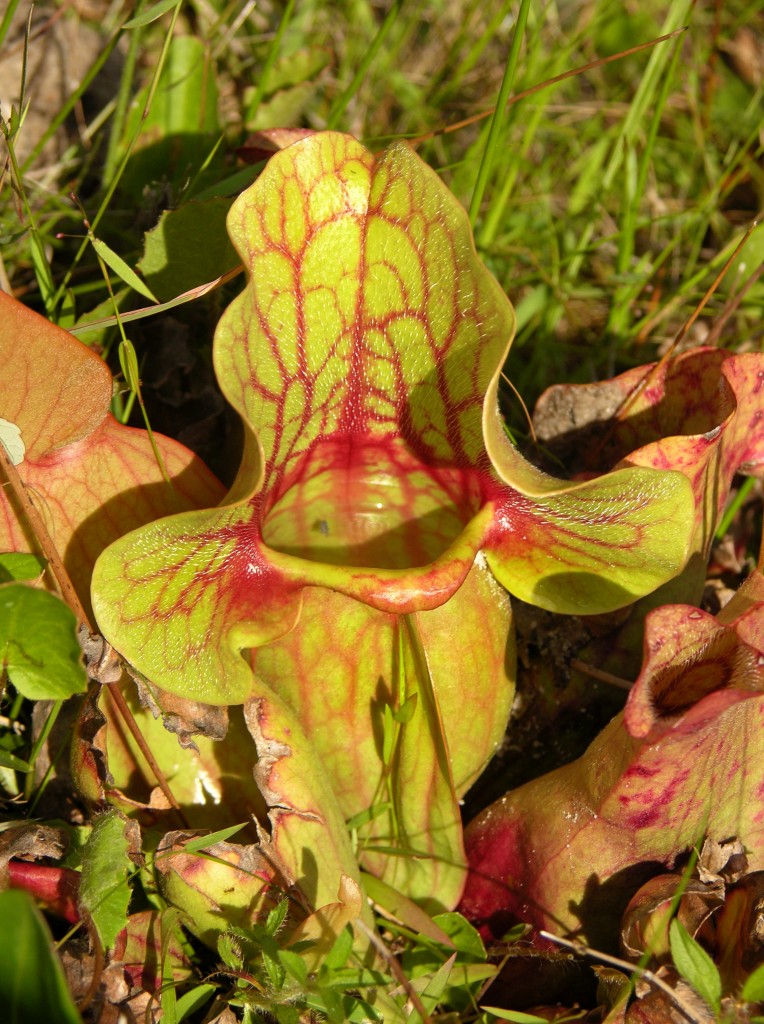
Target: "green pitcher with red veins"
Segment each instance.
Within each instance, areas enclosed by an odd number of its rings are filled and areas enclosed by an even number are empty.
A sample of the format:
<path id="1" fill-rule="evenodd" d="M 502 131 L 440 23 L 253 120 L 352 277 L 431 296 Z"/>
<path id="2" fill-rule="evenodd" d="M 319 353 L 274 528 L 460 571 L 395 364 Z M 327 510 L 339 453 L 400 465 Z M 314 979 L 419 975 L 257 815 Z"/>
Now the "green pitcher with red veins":
<path id="1" fill-rule="evenodd" d="M 552 479 L 527 462 L 508 440 L 497 407 L 498 378 L 515 328 L 512 306 L 476 255 L 466 213 L 430 168 L 402 143 L 377 157 L 349 136 L 326 131 L 300 141 L 273 156 L 257 181 L 233 203 L 227 226 L 248 272 L 247 286 L 224 314 L 215 336 L 214 361 L 221 388 L 244 420 L 246 439 L 240 472 L 230 494 L 219 507 L 165 518 L 128 534 L 110 546 L 96 564 L 91 595 L 99 626 L 117 650 L 157 688 L 210 704 L 240 704 L 257 749 L 258 782 L 269 809 L 269 839 L 283 879 L 300 888 L 314 907 L 335 903 L 342 877 L 358 877 L 357 863 L 434 911 L 456 906 L 466 877 L 458 799 L 481 773 L 504 733 L 513 697 L 514 657 L 509 592 L 547 609 L 588 615 L 630 603 L 682 570 L 695 515 L 691 486 L 684 475 L 645 468 L 624 468 L 581 483 Z"/>

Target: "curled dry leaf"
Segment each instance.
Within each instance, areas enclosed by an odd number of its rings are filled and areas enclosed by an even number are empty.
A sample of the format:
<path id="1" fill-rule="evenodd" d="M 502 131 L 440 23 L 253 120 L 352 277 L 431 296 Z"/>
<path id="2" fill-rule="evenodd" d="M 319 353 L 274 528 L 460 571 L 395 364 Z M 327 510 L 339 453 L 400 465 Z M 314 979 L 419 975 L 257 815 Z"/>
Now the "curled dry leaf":
<path id="1" fill-rule="evenodd" d="M 91 633 L 86 624 L 82 623 L 79 628 L 78 635 L 80 645 L 84 656 L 86 672 L 89 678 L 103 685 L 119 682 L 122 675 L 122 669 L 119 657 L 114 650 L 100 635 Z"/>
<path id="2" fill-rule="evenodd" d="M 748 873 L 748 861 L 743 844 L 737 838 L 721 843 L 708 837 L 704 842 L 697 865 L 698 876 L 700 881 L 716 885 L 733 884 Z"/>
<path id="3" fill-rule="evenodd" d="M 693 938 L 702 938 L 703 927 L 718 908 L 724 905 L 724 886 L 713 886 L 692 878 L 685 884 L 677 908 L 673 906 L 674 898 L 683 880 L 680 874 L 662 874 L 651 879 L 641 887 L 629 902 L 622 920 L 621 933 L 621 945 L 627 957 L 638 960 L 646 953 L 650 954 L 651 962 L 668 962 L 670 958 L 669 929 L 670 922 L 675 915 Z"/>
<path id="4" fill-rule="evenodd" d="M 136 674 L 134 677 L 141 705 L 149 710 L 155 719 L 160 719 L 167 730 L 177 736 L 181 747 L 196 747 L 192 737 L 202 735 L 216 741 L 225 739 L 228 729 L 228 715 L 226 707 L 204 704 L 197 701 L 191 701 L 152 687 L 150 683 Z"/>

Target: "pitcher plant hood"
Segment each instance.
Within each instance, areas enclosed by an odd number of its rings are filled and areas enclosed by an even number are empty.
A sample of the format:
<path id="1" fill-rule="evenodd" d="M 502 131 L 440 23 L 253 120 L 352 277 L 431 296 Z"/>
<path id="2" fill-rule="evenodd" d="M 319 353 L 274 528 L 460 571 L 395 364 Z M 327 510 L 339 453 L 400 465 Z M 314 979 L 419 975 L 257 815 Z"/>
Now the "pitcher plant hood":
<path id="1" fill-rule="evenodd" d="M 501 743 L 514 693 L 514 647 L 508 591 L 555 611 L 593 613 L 628 603 L 682 569 L 695 513 L 690 485 L 683 474 L 628 467 L 582 484 L 556 480 L 533 468 L 508 441 L 497 407 L 498 378 L 514 331 L 513 308 L 476 254 L 465 212 L 433 172 L 403 143 L 377 158 L 349 136 L 321 132 L 278 152 L 229 212 L 229 232 L 249 272 L 248 286 L 225 312 L 215 336 L 214 360 L 221 387 L 245 423 L 246 443 L 238 479 L 221 507 L 161 520 L 114 543 L 97 563 L 92 591 L 98 622 L 110 642 L 157 686 L 181 696 L 218 704 L 242 703 L 257 747 L 259 783 L 274 822 L 273 843 L 294 878 L 318 841 L 307 825 L 322 817 L 337 852 L 335 867 L 310 888 L 326 903 L 335 898 L 340 872 L 353 875 L 336 822 L 351 821 L 359 864 L 434 911 L 453 908 L 464 885 L 466 866 L 458 801 Z"/>
<path id="2" fill-rule="evenodd" d="M 476 254 L 465 212 L 434 173 L 404 144 L 395 144 L 378 159 L 351 137 L 326 131 L 296 143 L 272 157 L 259 179 L 233 204 L 228 229 L 249 273 L 248 286 L 226 311 L 216 333 L 214 359 L 220 385 L 245 422 L 248 434 L 241 470 L 229 498 L 217 509 L 169 517 L 130 533 L 111 546 L 97 564 L 92 593 L 99 624 L 110 641 L 137 667 L 168 691 L 215 703 L 240 703 L 252 693 L 252 671 L 240 651 L 270 643 L 298 626 L 305 588 L 323 588 L 395 616 L 441 607 L 459 590 L 480 552 L 501 586 L 524 600 L 558 612 L 594 613 L 625 605 L 680 571 L 685 558 L 694 509 L 690 487 L 682 474 L 627 467 L 581 483 L 554 479 L 533 467 L 508 441 L 497 407 L 497 384 L 515 327 L 512 306 Z"/>

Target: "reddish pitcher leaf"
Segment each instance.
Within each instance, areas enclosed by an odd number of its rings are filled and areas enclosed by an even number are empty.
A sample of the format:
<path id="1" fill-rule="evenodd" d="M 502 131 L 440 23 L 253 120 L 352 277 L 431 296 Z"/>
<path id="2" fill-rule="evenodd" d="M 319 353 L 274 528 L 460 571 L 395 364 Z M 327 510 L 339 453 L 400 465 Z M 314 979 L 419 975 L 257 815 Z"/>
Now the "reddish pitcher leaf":
<path id="1" fill-rule="evenodd" d="M 639 883 L 639 865 L 668 864 L 705 834 L 719 841 L 737 835 L 745 847 L 752 870 L 764 863 L 764 827 L 760 800 L 764 789 L 764 752 L 761 739 L 764 714 L 764 578 L 755 572 L 717 619 L 691 606 L 668 606 L 653 611 L 647 618 L 644 665 L 623 714 L 616 717 L 580 759 L 507 795 L 480 815 L 467 829 L 466 840 L 471 872 L 462 905 L 463 913 L 493 930 L 503 930 L 508 920 L 517 918 L 547 928 L 583 934 L 591 944 L 613 942 L 616 906 L 623 906 Z"/>
<path id="2" fill-rule="evenodd" d="M 219 484 L 194 455 L 168 438 L 156 437 L 159 448 L 173 482 L 172 488 L 164 482 L 145 431 L 122 427 L 108 413 L 112 392 L 111 374 L 103 361 L 76 339 L 0 291 L 0 363 L 4 369 L 0 389 L 0 417 L 18 426 L 27 451 L 17 469 L 55 542 L 83 602 L 89 603 L 90 572 L 98 554 L 113 540 L 134 527 L 171 512 L 213 503 L 223 494 Z M 23 552 L 35 549 L 28 527 L 9 499 L 6 487 L 0 491 L 0 550 Z"/>
<path id="3" fill-rule="evenodd" d="M 707 556 L 716 523 L 727 500 L 733 476 L 738 472 L 755 474 L 764 470 L 764 441 L 762 395 L 764 384 L 764 359 L 759 353 L 738 354 L 700 347 L 659 365 L 640 366 L 611 380 L 591 385 L 551 387 L 541 396 L 533 417 L 539 439 L 552 442 L 554 452 L 572 469 L 592 474 L 615 464 L 680 470 L 691 482 L 695 498 L 695 521 L 691 551 Z"/>
<path id="4" fill-rule="evenodd" d="M 764 357 L 757 353 L 738 355 L 714 349 L 696 349 L 661 364 L 636 368 L 609 381 L 581 386 L 561 385 L 546 390 L 533 413 L 538 438 L 573 471 L 588 474 L 621 464 L 679 468 L 690 480 L 695 498 L 695 517 L 690 555 L 685 571 L 639 601 L 623 624 L 594 640 L 577 655 L 583 662 L 625 678 L 635 678 L 640 666 L 644 618 L 651 609 L 667 604 L 701 602 L 710 547 L 736 472 L 760 476 L 764 470 L 764 431 L 762 427 L 762 383 L 764 379 Z"/>
<path id="5" fill-rule="evenodd" d="M 162 980 L 170 978 L 176 983 L 182 983 L 192 976 L 192 971 L 182 934 L 173 919 L 172 913 L 146 910 L 129 916 L 125 928 L 117 937 L 109 969 L 124 971 L 132 984 L 146 991 L 157 991 L 161 989 Z"/>

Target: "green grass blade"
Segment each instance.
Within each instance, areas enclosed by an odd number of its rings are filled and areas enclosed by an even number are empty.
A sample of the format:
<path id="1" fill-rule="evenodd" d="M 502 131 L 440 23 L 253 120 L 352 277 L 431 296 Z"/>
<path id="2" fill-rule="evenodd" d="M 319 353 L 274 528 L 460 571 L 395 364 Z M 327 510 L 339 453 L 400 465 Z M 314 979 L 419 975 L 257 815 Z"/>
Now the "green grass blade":
<path id="1" fill-rule="evenodd" d="M 129 34 L 129 42 L 120 77 L 120 82 L 110 126 L 106 155 L 101 176 L 101 184 L 104 188 L 114 175 L 120 159 L 120 150 L 124 142 L 123 135 L 130 102 L 135 89 L 134 81 L 143 38 L 141 29 L 137 28 Z M 136 7 L 136 11 L 141 11 L 140 1 Z"/>
<path id="2" fill-rule="evenodd" d="M 600 191 L 603 196 L 609 194 L 622 167 L 627 143 L 635 145 L 638 139 L 638 131 L 648 108 L 653 103 L 660 78 L 671 58 L 672 50 L 663 42 L 654 47 L 643 76 L 631 102 L 626 116 L 617 134 L 612 152 L 604 173 Z M 594 233 L 595 221 L 592 215 L 581 235 L 576 248 L 576 255 L 569 264 L 566 276 L 568 282 L 576 281 L 585 255 Z M 676 0 L 672 4 L 660 34 L 665 35 L 680 29 L 686 22 L 693 0 Z"/>
<path id="3" fill-rule="evenodd" d="M 493 166 L 497 144 L 506 112 L 507 101 L 515 80 L 518 61 L 530 7 L 530 0 L 522 0 L 508 60 L 505 70 L 495 110 L 490 121 L 490 127 L 469 209 L 470 220 L 474 227 Z"/>
<path id="4" fill-rule="evenodd" d="M 117 275 L 124 283 L 150 301 L 158 303 L 158 300 L 147 286 L 124 260 L 103 241 L 94 236 L 92 242 L 97 253 L 103 260 Z"/>
<path id="5" fill-rule="evenodd" d="M 181 4 L 181 0 L 160 0 L 144 12 L 139 14 L 126 22 L 122 28 L 129 29 L 141 28 L 157 20 L 163 15 L 174 8 L 179 8 Z"/>
<path id="6" fill-rule="evenodd" d="M 26 172 L 32 167 L 47 143 L 61 127 L 80 101 L 113 52 L 120 39 L 120 33 L 116 32 L 109 39 L 77 87 L 68 96 L 65 102 L 50 122 L 21 167 L 22 172 Z"/>
<path id="7" fill-rule="evenodd" d="M 19 4 L 19 0 L 10 0 L 7 7 L 0 26 L 0 47 L 4 41 L 9 29 L 14 16 Z"/>
<path id="8" fill-rule="evenodd" d="M 327 120 L 327 127 L 332 129 L 337 127 L 349 103 L 357 91 L 376 55 L 387 37 L 403 7 L 404 0 L 394 0 L 377 33 L 367 51 L 350 83 L 333 105 Z"/>
<path id="9" fill-rule="evenodd" d="M 278 28 L 268 52 L 260 73 L 255 93 L 246 112 L 245 123 L 250 123 L 255 117 L 266 89 L 270 72 L 280 52 L 281 43 L 285 32 L 290 22 L 294 8 L 294 0 L 288 0 L 280 20 Z"/>
<path id="10" fill-rule="evenodd" d="M 115 192 L 136 143 L 142 131 L 143 123 L 148 115 L 166 60 L 180 8 L 180 3 L 175 8 L 163 42 L 162 49 L 156 64 L 149 88 L 148 96 L 142 118 L 125 148 L 122 158 L 105 192 L 90 226 L 94 233 L 107 209 Z M 70 283 L 74 270 L 82 258 L 90 242 L 90 238 L 85 238 L 76 253 L 70 266 L 52 300 L 52 305 L 57 307 Z"/>
<path id="11" fill-rule="evenodd" d="M 627 171 L 624 175 L 624 212 L 619 239 L 619 248 L 616 267 L 618 275 L 625 276 L 629 272 L 634 254 L 639 210 L 644 198 L 648 176 L 654 153 L 655 144 L 666 103 L 676 76 L 683 40 L 681 36 L 675 41 L 669 67 L 660 81 L 660 90 L 653 107 L 646 140 L 641 156 L 637 161 L 636 152 L 630 143 L 626 144 L 626 159 Z M 623 285 L 617 290 L 612 304 L 608 330 L 613 336 L 620 337 L 626 333 L 634 298 L 644 285 L 643 275 L 637 274 L 637 281 Z"/>

